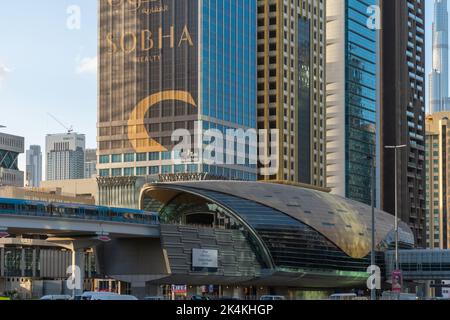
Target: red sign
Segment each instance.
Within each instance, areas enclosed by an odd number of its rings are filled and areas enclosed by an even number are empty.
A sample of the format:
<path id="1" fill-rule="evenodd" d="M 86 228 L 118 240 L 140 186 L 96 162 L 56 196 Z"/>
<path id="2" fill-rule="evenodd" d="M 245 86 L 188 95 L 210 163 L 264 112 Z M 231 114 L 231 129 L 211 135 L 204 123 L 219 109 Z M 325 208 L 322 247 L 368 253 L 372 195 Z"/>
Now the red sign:
<path id="1" fill-rule="evenodd" d="M 392 273 L 392 292 L 399 293 L 403 292 L 402 291 L 403 279 L 402 271 L 400 270 L 394 270 Z"/>
<path id="2" fill-rule="evenodd" d="M 103 236 L 99 236 L 98 239 L 99 240 L 103 242 L 107 242 L 111 241 L 111 238 L 105 235 L 101 235 Z"/>
<path id="3" fill-rule="evenodd" d="M 185 285 L 172 285 L 172 292 L 173 294 L 182 295 L 187 294 L 187 286 Z"/>

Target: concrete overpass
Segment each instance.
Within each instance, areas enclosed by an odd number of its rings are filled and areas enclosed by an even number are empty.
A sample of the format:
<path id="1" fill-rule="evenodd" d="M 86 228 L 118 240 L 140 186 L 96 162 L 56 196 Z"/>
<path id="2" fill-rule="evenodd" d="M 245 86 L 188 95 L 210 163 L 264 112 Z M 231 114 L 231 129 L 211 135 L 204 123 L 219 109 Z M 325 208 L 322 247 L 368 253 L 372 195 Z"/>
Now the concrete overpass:
<path id="1" fill-rule="evenodd" d="M 120 239 L 131 240 L 144 239 L 153 239 L 159 241 L 160 233 L 160 224 L 158 215 L 138 210 L 113 208 L 98 206 L 88 206 L 80 204 L 72 204 L 50 203 L 0 198 L 0 235 L 24 238 L 43 235 L 47 237 L 46 242 L 72 251 L 72 273 L 74 274 L 77 267 L 84 271 L 85 258 L 85 249 L 94 249 L 106 241 L 116 241 Z M 84 275 L 81 271 L 80 284 L 84 279 Z M 73 294 L 79 294 L 81 290 L 75 290 Z M 34 244 L 37 240 L 30 240 Z"/>

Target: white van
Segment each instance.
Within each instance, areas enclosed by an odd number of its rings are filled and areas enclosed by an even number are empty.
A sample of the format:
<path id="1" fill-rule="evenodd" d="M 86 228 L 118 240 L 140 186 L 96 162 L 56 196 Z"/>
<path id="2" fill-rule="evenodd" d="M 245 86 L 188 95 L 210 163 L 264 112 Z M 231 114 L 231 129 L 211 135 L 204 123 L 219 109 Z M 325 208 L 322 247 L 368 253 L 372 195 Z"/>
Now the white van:
<path id="1" fill-rule="evenodd" d="M 259 300 L 264 301 L 274 301 L 285 300 L 285 298 L 284 296 L 274 295 L 264 295 L 262 296 L 261 296 Z"/>
<path id="2" fill-rule="evenodd" d="M 348 301 L 355 300 L 357 299 L 357 295 L 353 293 L 349 293 L 345 294 L 334 294 L 329 297 L 329 300 L 340 301 Z"/>
<path id="3" fill-rule="evenodd" d="M 72 299 L 70 295 L 47 295 L 42 297 L 41 296 L 40 300 L 51 301 L 64 301 Z"/>
<path id="4" fill-rule="evenodd" d="M 135 296 L 129 295 L 120 295 L 115 293 L 103 292 L 86 292 L 82 294 L 81 299 L 82 300 L 89 301 L 110 300 L 121 301 L 138 300 Z"/>

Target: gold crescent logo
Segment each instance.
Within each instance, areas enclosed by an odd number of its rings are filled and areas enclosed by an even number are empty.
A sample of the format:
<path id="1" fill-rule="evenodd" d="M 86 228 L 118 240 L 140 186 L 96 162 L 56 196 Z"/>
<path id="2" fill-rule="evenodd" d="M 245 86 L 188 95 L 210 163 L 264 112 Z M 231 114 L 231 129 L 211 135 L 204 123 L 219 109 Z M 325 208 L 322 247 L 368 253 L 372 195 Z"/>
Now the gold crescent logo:
<path id="1" fill-rule="evenodd" d="M 159 103 L 172 100 L 179 101 L 189 104 L 195 107 L 198 107 L 191 94 L 185 91 L 170 90 L 153 94 L 144 99 L 135 107 L 130 116 L 128 122 L 128 138 L 135 151 L 139 153 L 144 152 L 164 152 L 168 150 L 152 138 L 150 138 L 145 126 L 145 115 L 151 107 Z"/>

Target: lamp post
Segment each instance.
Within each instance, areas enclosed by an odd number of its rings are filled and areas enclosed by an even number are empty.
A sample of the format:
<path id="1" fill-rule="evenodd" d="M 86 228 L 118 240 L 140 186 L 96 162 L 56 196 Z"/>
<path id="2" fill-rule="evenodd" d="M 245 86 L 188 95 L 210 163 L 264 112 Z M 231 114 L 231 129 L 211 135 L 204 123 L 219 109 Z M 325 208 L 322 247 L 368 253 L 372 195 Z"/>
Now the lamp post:
<path id="1" fill-rule="evenodd" d="M 399 270 L 399 252 L 398 243 L 399 239 L 398 226 L 398 150 L 407 147 L 406 145 L 399 145 L 395 146 L 385 146 L 385 149 L 395 150 L 395 205 L 395 266 L 396 270 Z"/>
<path id="2" fill-rule="evenodd" d="M 371 230 L 371 265 L 372 267 L 376 265 L 375 246 L 375 210 L 376 176 L 376 167 L 374 164 L 374 158 L 370 155 L 366 157 L 371 164 L 370 168 L 371 170 L 371 195 L 371 215 L 372 213 L 371 220 L 372 218 L 371 225 L 372 223 Z M 374 301 L 377 299 L 376 294 L 377 287 L 372 286 L 371 291 L 371 300 Z"/>

